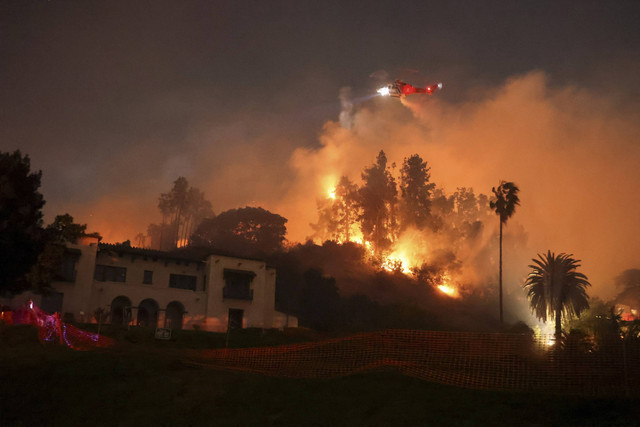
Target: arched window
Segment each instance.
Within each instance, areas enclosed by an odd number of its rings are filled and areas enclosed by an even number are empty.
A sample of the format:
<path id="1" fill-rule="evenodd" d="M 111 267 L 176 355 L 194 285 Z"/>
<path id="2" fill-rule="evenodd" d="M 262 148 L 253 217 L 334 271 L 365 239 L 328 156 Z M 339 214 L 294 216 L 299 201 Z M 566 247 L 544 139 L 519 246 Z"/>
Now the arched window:
<path id="1" fill-rule="evenodd" d="M 158 319 L 158 304 L 155 300 L 151 299 L 146 299 L 141 301 L 138 307 L 137 324 L 138 326 L 156 328 Z"/>
<path id="2" fill-rule="evenodd" d="M 177 301 L 173 301 L 168 304 L 166 309 L 165 326 L 172 329 L 182 329 L 183 317 L 185 310 L 183 304 Z"/>
<path id="3" fill-rule="evenodd" d="M 112 301 L 111 306 L 111 323 L 114 325 L 127 325 L 131 320 L 131 301 L 128 297 L 124 296 L 118 296 Z"/>

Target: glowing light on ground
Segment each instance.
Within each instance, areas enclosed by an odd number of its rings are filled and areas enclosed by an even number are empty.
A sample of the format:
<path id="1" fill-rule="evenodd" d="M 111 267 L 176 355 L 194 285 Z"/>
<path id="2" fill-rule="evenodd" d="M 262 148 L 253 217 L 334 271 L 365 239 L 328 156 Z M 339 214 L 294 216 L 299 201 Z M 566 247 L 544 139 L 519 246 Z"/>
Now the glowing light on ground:
<path id="1" fill-rule="evenodd" d="M 440 290 L 440 291 L 451 297 L 457 298 L 461 296 L 457 288 L 451 284 L 451 279 L 448 273 L 444 273 L 442 277 L 442 283 L 436 287 Z"/>
<path id="2" fill-rule="evenodd" d="M 534 335 L 535 339 L 542 345 L 546 347 L 551 347 L 555 345 L 555 322 L 553 321 L 541 322 L 530 313 L 531 319 L 531 324 L 536 324 L 533 327 Z"/>
<path id="3" fill-rule="evenodd" d="M 380 95 L 384 96 L 388 96 L 390 93 L 390 91 L 388 87 L 383 87 L 377 90 L 377 91 Z"/>
<path id="4" fill-rule="evenodd" d="M 457 297 L 458 295 L 458 293 L 456 289 L 451 286 L 442 284 L 444 285 L 442 285 L 437 286 L 437 287 L 440 291 L 448 295 L 453 297 Z"/>
<path id="5" fill-rule="evenodd" d="M 328 190 L 328 197 L 333 200 L 337 199 L 336 198 L 336 188 L 332 188 Z"/>

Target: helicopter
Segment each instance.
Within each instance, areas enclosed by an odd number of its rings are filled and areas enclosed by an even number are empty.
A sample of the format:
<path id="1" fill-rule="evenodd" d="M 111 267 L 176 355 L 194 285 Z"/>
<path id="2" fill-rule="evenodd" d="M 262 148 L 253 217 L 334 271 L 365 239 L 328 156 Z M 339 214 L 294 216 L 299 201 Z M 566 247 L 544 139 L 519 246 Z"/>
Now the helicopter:
<path id="1" fill-rule="evenodd" d="M 400 80 L 395 80 L 395 82 L 382 87 L 376 91 L 382 96 L 389 96 L 399 98 L 414 94 L 426 94 L 431 95 L 436 91 L 442 89 L 443 85 L 441 82 L 422 88 L 411 85 Z"/>

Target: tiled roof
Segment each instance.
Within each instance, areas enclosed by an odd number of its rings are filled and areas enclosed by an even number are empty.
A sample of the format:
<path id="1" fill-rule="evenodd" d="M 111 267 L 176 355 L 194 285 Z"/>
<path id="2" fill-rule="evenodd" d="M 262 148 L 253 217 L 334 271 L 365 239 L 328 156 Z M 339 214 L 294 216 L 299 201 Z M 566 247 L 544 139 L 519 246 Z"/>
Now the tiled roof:
<path id="1" fill-rule="evenodd" d="M 200 247 L 201 248 L 187 247 L 178 249 L 171 251 L 163 251 L 151 249 L 134 247 L 128 245 L 104 243 L 98 243 L 99 251 L 110 251 L 135 255 L 165 259 L 185 261 L 196 262 L 204 262 L 209 256 L 214 255 L 258 261 L 265 261 L 261 259 L 240 256 L 227 252 L 215 249 Z"/>

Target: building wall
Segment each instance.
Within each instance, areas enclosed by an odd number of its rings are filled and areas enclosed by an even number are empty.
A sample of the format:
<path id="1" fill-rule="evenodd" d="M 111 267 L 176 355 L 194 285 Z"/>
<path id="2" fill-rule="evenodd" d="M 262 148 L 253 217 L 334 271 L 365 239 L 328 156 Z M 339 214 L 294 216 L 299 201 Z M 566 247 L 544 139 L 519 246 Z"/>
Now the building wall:
<path id="1" fill-rule="evenodd" d="M 110 309 L 115 297 L 126 297 L 130 300 L 132 308 L 132 322 L 136 324 L 139 307 L 144 300 L 151 300 L 157 303 L 159 310 L 158 327 L 165 327 L 164 316 L 167 306 L 174 301 L 182 304 L 186 312 L 184 327 L 190 327 L 193 322 L 204 318 L 206 304 L 205 281 L 205 264 L 198 261 L 192 261 L 178 260 L 150 255 L 131 254 L 125 250 L 120 251 L 107 249 L 100 251 L 97 255 L 95 265 L 126 268 L 126 282 L 92 280 L 93 306 Z M 196 290 L 173 288 L 169 286 L 171 273 L 196 277 Z M 145 269 L 152 272 L 152 284 L 143 283 Z"/>
<path id="2" fill-rule="evenodd" d="M 115 298 L 126 297 L 130 303 L 132 324 L 136 324 L 141 304 L 157 304 L 158 310 L 157 327 L 165 326 L 166 310 L 170 303 L 179 303 L 184 310 L 183 328 L 190 329 L 195 327 L 212 331 L 223 331 L 227 330 L 230 309 L 242 311 L 242 327 L 277 328 L 297 325 L 297 318 L 275 311 L 275 287 L 276 271 L 263 261 L 215 255 L 210 256 L 204 260 L 182 260 L 156 251 L 145 251 L 133 248 L 99 246 L 97 238 L 86 237 L 76 244 L 67 245 L 71 250 L 80 251 L 76 266 L 76 273 L 74 282 L 54 282 L 52 287 L 63 294 L 61 312 L 71 314 L 78 321 L 96 321 L 95 312 L 100 308 L 110 313 Z M 250 285 L 252 298 L 225 295 L 225 270 L 255 273 Z M 96 276 L 96 266 L 126 268 L 125 282 L 104 279 Z M 171 274 L 196 276 L 195 290 L 170 287 Z M 144 283 L 144 270 L 153 272 L 151 284 Z M 24 303 L 25 298 L 33 298 L 31 293 L 14 298 L 14 302 Z M 35 296 L 34 302 L 38 304 L 43 300 Z"/>
<path id="3" fill-rule="evenodd" d="M 91 284 L 93 280 L 96 256 L 98 249 L 99 240 L 95 237 L 83 237 L 75 244 L 68 243 L 67 247 L 72 249 L 79 250 L 80 254 L 76 267 L 76 276 L 74 282 L 54 282 L 53 287 L 59 292 L 64 294 L 62 302 L 62 313 L 73 313 L 75 318 L 81 321 L 90 320 L 92 313 L 92 289 Z"/>
<path id="4" fill-rule="evenodd" d="M 64 282 L 58 281 L 52 283 L 52 287 L 58 292 L 63 293 L 61 313 L 69 313 L 73 314 L 74 318 L 80 321 L 90 321 L 92 310 L 96 309 L 92 302 L 92 285 L 97 251 L 99 242 L 98 238 L 84 236 L 75 244 L 67 243 L 67 248 L 74 250 L 80 251 L 80 255 L 77 261 L 75 268 L 76 273 L 74 282 Z M 30 300 L 34 302 L 37 306 L 42 307 L 45 296 L 27 291 L 13 297 L 11 301 L 12 308 L 18 308 L 23 306 Z"/>
<path id="5" fill-rule="evenodd" d="M 210 291 L 208 297 L 208 311 L 206 329 L 211 330 L 226 329 L 229 309 L 243 310 L 243 327 L 250 327 L 269 328 L 274 327 L 272 321 L 275 311 L 275 269 L 267 267 L 266 262 L 213 255 L 208 258 L 210 285 Z M 226 284 L 224 278 L 224 270 L 244 271 L 256 273 L 250 285 L 253 295 L 252 299 L 225 298 L 223 290 Z"/>

